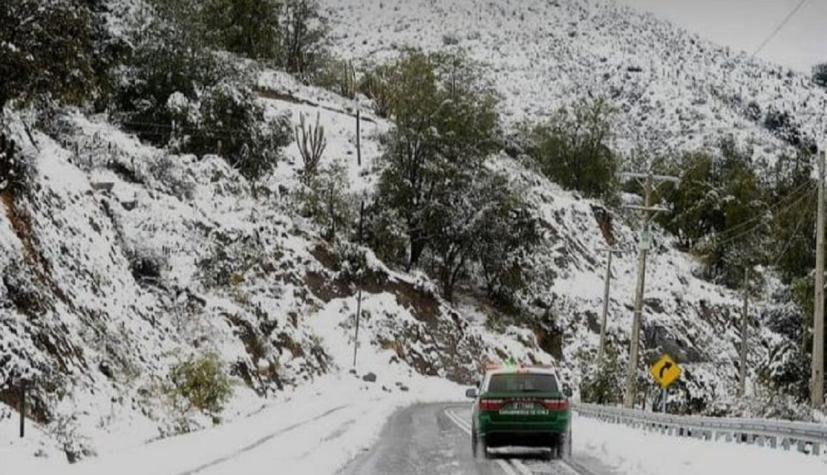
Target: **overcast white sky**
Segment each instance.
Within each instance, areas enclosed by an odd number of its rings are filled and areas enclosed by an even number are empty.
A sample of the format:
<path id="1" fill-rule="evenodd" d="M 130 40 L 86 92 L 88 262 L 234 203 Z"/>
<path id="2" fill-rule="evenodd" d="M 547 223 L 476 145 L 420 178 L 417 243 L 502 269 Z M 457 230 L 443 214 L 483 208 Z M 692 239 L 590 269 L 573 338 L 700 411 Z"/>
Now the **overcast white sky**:
<path id="1" fill-rule="evenodd" d="M 654 14 L 720 44 L 743 50 L 752 53 L 796 5 L 799 0 L 615 0 L 654 13 Z M 827 0 L 809 0 L 764 49 L 759 56 L 770 61 L 804 72 L 809 72 L 814 64 L 827 62 Z"/>

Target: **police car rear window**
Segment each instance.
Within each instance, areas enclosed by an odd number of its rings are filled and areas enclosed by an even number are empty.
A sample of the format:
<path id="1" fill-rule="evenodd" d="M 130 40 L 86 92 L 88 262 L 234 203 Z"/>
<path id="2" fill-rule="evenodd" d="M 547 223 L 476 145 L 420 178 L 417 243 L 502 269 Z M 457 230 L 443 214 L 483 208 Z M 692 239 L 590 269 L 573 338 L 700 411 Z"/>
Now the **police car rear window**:
<path id="1" fill-rule="evenodd" d="M 509 374 L 496 374 L 491 376 L 488 387 L 488 392 L 558 392 L 558 384 L 555 376 L 550 374 L 507 373 Z"/>

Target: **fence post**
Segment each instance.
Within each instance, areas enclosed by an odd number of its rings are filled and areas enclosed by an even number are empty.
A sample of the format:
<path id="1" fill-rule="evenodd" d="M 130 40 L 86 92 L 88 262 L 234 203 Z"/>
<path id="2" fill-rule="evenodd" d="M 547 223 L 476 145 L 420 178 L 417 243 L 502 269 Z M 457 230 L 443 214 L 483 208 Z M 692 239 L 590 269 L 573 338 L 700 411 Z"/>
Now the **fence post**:
<path id="1" fill-rule="evenodd" d="M 20 386 L 20 423 L 19 432 L 20 438 L 24 438 L 25 434 L 25 423 L 26 401 L 26 384 L 24 380 Z"/>
<path id="2" fill-rule="evenodd" d="M 356 129 L 357 151 L 357 165 L 361 168 L 361 113 L 359 109 L 357 109 L 356 120 Z"/>

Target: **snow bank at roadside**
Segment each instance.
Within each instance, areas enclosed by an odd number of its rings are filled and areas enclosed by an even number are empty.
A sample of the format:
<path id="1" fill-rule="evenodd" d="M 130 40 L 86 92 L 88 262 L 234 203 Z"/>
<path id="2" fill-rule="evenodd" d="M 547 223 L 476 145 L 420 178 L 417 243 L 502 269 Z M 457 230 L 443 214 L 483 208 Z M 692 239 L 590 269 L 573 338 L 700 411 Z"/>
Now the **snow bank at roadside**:
<path id="1" fill-rule="evenodd" d="M 827 469 L 827 458 L 748 445 L 738 445 L 721 441 L 714 442 L 666 436 L 624 426 L 605 423 L 582 417 L 575 416 L 573 423 L 573 456 L 579 459 L 598 459 L 603 465 L 612 469 L 614 473 L 645 475 L 669 474 L 674 475 L 728 475 L 734 473 L 747 473 L 753 475 L 786 473 L 799 475 L 824 474 Z"/>
<path id="2" fill-rule="evenodd" d="M 374 383 L 363 381 L 359 375 L 341 373 L 325 377 L 287 393 L 246 417 L 212 429 L 162 440 L 70 466 L 47 459 L 9 458 L 1 450 L 3 473 L 74 474 L 96 475 L 117 473 L 121 475 L 139 474 L 240 473 L 249 474 L 277 472 L 287 468 L 291 474 L 317 474 L 332 473 L 373 444 L 390 414 L 398 408 L 419 402 L 460 401 L 463 395 L 463 388 L 439 378 L 415 377 L 408 380 L 410 391 L 383 390 L 380 380 Z"/>

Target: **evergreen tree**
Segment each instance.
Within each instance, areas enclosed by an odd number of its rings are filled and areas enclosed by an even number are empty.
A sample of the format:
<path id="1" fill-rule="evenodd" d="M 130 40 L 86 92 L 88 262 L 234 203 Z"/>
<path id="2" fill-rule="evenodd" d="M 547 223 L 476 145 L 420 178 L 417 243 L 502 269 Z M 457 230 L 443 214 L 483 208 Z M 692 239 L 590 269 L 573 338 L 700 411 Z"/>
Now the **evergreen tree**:
<path id="1" fill-rule="evenodd" d="M 616 190 L 617 186 L 616 176 L 618 161 L 610 146 L 612 109 L 604 99 L 582 100 L 570 108 L 561 109 L 546 123 L 535 126 L 528 133 L 529 153 L 536 161 L 545 175 L 566 188 L 581 191 L 588 196 L 610 198 Z"/>
<path id="2" fill-rule="evenodd" d="M 812 76 L 813 82 L 822 87 L 827 88 L 827 63 L 822 63 L 813 67 Z"/>
<path id="3" fill-rule="evenodd" d="M 771 264 L 775 264 L 783 279 L 788 282 L 809 275 L 815 264 L 815 220 L 817 199 L 814 199 L 816 183 L 812 178 L 814 165 L 813 155 L 803 150 L 791 156 L 782 156 L 777 159 L 774 165 L 775 182 L 769 192 L 771 202 L 783 204 L 772 215 L 772 247 L 775 251 L 771 257 Z"/>
<path id="4" fill-rule="evenodd" d="M 39 97 L 48 96 L 60 102 L 75 104 L 82 104 L 91 98 L 93 92 L 97 89 L 96 56 L 97 19 L 87 5 L 96 3 L 77 0 L 52 1 L 42 0 L 4 0 L 0 5 L 0 76 L 0 110 L 9 101 L 17 98 L 25 102 Z"/>
<path id="5" fill-rule="evenodd" d="M 280 0 L 209 0 L 204 3 L 200 16 L 203 20 L 204 32 L 211 45 L 254 59 L 265 60 L 273 60 L 279 57 L 281 48 L 280 12 L 283 6 Z"/>
<path id="6" fill-rule="evenodd" d="M 114 96 L 114 114 L 124 127 L 135 132 L 143 139 L 160 146 L 168 146 L 177 152 L 221 155 L 245 177 L 254 181 L 267 174 L 276 164 L 280 149 L 290 142 L 289 122 L 283 115 L 271 121 L 265 119 L 264 112 L 253 89 L 254 81 L 249 71 L 236 63 L 199 45 L 198 36 L 191 31 L 191 16 L 196 11 L 189 2 L 177 0 L 158 0 L 157 8 L 166 14 L 154 17 L 148 28 L 135 35 L 134 47 L 122 67 L 115 72 L 119 79 Z"/>
<path id="7" fill-rule="evenodd" d="M 659 218 L 662 225 L 678 236 L 682 245 L 704 256 L 707 276 L 727 285 L 736 286 L 740 284 L 744 267 L 765 262 L 767 257 L 762 252 L 769 234 L 771 215 L 767 212 L 766 193 L 763 185 L 759 180 L 749 151 L 740 149 L 731 137 L 720 141 L 717 154 L 693 153 L 684 155 L 677 170 L 686 171 L 680 184 L 664 192 L 670 211 Z"/>
<path id="8" fill-rule="evenodd" d="M 281 17 L 281 40 L 282 60 L 281 65 L 289 72 L 296 74 L 304 80 L 308 80 L 311 75 L 316 72 L 325 53 L 327 30 L 326 19 L 322 16 L 318 3 L 314 0 L 284 0 Z"/>
<path id="9" fill-rule="evenodd" d="M 425 266 L 440 282 L 444 296 L 450 300 L 458 283 L 468 276 L 470 269 L 481 269 L 490 295 L 509 301 L 524 284 L 523 273 L 526 255 L 539 238 L 533 213 L 516 190 L 512 190 L 506 178 L 489 170 L 485 165 L 487 158 L 502 147 L 495 99 L 489 85 L 480 80 L 478 70 L 461 56 L 408 53 L 396 62 L 381 67 L 383 94 L 388 115 L 395 120 L 396 126 L 385 138 L 384 169 L 381 176 L 374 210 L 379 210 L 372 242 L 380 255 L 399 256 L 397 229 L 401 229 L 407 243 L 405 265 L 408 270 L 423 261 Z"/>
<path id="10" fill-rule="evenodd" d="M 432 239 L 429 223 L 440 209 L 439 200 L 449 201 L 452 193 L 463 193 L 471 182 L 471 176 L 498 146 L 498 120 L 493 95 L 480 93 L 470 84 L 449 84 L 445 73 L 434 66 L 445 59 L 412 52 L 392 65 L 393 87 L 391 113 L 396 122 L 396 128 L 385 138 L 386 150 L 384 157 L 386 165 L 379 184 L 379 197 L 383 205 L 397 210 L 405 225 L 409 244 L 408 270 L 417 263 Z"/>

